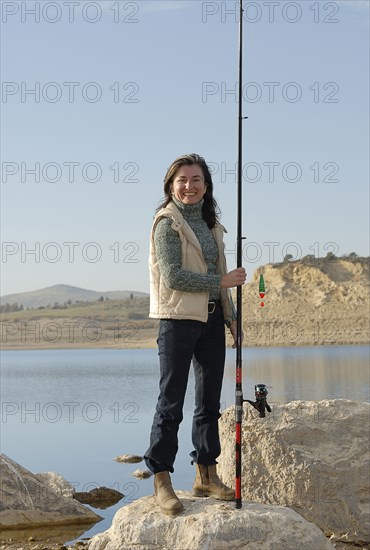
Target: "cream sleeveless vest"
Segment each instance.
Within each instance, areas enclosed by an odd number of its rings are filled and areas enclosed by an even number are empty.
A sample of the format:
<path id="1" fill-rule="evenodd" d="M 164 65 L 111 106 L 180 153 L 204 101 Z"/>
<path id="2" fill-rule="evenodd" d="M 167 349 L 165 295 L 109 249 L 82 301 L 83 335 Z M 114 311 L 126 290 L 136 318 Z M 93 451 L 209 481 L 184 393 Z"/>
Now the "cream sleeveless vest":
<path id="1" fill-rule="evenodd" d="M 150 269 L 150 309 L 149 318 L 191 319 L 206 322 L 208 317 L 208 308 L 209 292 L 184 292 L 171 289 L 167 287 L 160 272 L 155 250 L 154 235 L 156 225 L 161 218 L 168 217 L 172 219 L 172 228 L 179 233 L 182 253 L 182 268 L 197 273 L 207 273 L 207 266 L 202 254 L 200 243 L 190 226 L 174 203 L 171 202 L 157 213 L 152 226 L 150 240 L 149 271 Z M 219 255 L 217 272 L 222 275 L 227 275 L 226 261 L 224 251 L 223 235 L 226 230 L 221 224 L 216 224 L 212 231 L 218 247 Z M 221 288 L 221 298 L 225 321 L 231 322 L 232 314 L 229 289 Z"/>

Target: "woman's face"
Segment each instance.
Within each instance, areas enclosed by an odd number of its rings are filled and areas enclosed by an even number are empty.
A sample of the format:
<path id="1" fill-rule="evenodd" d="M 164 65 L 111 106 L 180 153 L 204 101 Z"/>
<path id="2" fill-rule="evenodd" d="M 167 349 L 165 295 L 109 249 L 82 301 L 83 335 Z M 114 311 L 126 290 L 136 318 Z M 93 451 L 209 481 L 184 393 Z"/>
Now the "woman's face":
<path id="1" fill-rule="evenodd" d="M 175 175 L 172 186 L 172 192 L 176 199 L 185 204 L 195 204 L 202 200 L 207 188 L 202 169 L 197 163 L 193 165 L 185 165 L 179 168 Z"/>

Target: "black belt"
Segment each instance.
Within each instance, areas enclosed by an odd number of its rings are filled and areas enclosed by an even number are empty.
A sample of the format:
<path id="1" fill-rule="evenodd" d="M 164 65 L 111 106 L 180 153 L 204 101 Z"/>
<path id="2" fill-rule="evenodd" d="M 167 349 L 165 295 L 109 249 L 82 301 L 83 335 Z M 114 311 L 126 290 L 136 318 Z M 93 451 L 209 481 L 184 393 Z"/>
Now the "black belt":
<path id="1" fill-rule="evenodd" d="M 216 301 L 212 301 L 208 302 L 208 314 L 211 314 L 215 312 L 216 308 L 221 306 L 221 300 L 214 300 Z"/>

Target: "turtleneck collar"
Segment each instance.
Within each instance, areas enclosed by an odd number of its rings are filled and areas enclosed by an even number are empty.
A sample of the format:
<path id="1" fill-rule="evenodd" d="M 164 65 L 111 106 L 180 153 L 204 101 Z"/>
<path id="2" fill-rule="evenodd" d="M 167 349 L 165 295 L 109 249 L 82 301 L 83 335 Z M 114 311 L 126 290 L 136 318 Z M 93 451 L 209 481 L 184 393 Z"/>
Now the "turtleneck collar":
<path id="1" fill-rule="evenodd" d="M 202 208 L 204 201 L 203 199 L 197 203 L 191 205 L 185 204 L 180 201 L 176 198 L 172 196 L 172 200 L 177 207 L 180 211 L 183 216 L 187 218 L 197 218 L 202 215 Z"/>

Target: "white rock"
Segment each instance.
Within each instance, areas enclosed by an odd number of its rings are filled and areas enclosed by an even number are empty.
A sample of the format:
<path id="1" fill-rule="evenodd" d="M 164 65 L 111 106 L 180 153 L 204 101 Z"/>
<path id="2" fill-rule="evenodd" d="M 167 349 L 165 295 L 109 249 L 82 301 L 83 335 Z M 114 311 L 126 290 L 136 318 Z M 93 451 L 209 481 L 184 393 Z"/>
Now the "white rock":
<path id="1" fill-rule="evenodd" d="M 123 463 L 138 463 L 143 461 L 144 460 L 143 456 L 128 454 L 122 454 L 124 455 L 120 455 L 114 458 L 115 461 Z"/>
<path id="2" fill-rule="evenodd" d="M 18 464 L 5 455 L 0 455 L 0 473 L 1 485 L 0 508 L 0 524 L 1 528 L 29 527 L 34 525 L 61 524 L 88 524 L 95 523 L 102 518 L 72 498 L 61 497 L 29 471 Z"/>
<path id="3" fill-rule="evenodd" d="M 308 522 L 301 516 L 289 508 L 252 503 L 244 503 L 242 509 L 236 511 L 234 503 L 223 503 L 212 498 L 196 499 L 188 492 L 176 491 L 186 510 L 173 518 L 160 513 L 155 497 L 144 497 L 122 508 L 116 513 L 111 527 L 106 531 L 93 537 L 88 546 L 89 550 L 248 550 L 333 550 L 333 547 L 316 525 Z"/>
<path id="4" fill-rule="evenodd" d="M 151 471 L 150 470 L 146 470 L 136 469 L 131 475 L 139 479 L 147 479 L 151 477 L 153 475 Z"/>
<path id="5" fill-rule="evenodd" d="M 75 493 L 75 490 L 72 484 L 71 484 L 64 478 L 61 475 L 54 472 L 45 472 L 41 473 L 36 473 L 35 475 L 38 480 L 44 483 L 52 490 L 60 496 L 68 498 L 72 498 Z"/>
<path id="6" fill-rule="evenodd" d="M 245 500 L 289 506 L 317 525 L 328 535 L 340 536 L 346 532 L 350 541 L 369 541 L 370 524 L 369 505 L 369 465 L 369 404 L 343 400 L 324 400 L 319 402 L 309 401 L 297 401 L 286 404 L 274 405 L 270 416 L 267 412 L 265 418 L 259 418 L 258 412 L 245 404 L 242 428 L 242 496 Z M 235 416 L 233 407 L 223 412 L 219 425 L 223 452 L 219 458 L 219 473 L 226 484 L 233 485 L 235 473 Z"/>

